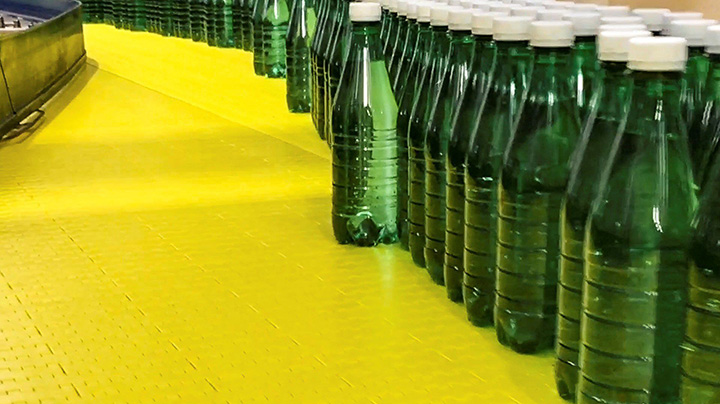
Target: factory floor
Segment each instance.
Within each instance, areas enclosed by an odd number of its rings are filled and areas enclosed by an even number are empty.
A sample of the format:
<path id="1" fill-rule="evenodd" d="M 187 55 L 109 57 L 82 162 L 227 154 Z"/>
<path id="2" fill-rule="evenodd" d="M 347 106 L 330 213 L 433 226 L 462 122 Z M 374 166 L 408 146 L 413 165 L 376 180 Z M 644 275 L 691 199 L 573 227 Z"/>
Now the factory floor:
<path id="1" fill-rule="evenodd" d="M 254 77 L 250 54 L 147 33 L 121 31 L 106 25 L 85 25 L 88 64 L 63 92 L 45 106 L 46 119 L 36 131 L 0 147 L 0 224 L 4 241 L 0 245 L 0 403 L 172 403 L 393 403 L 560 404 L 554 388 L 552 351 L 538 356 L 520 356 L 497 344 L 493 329 L 475 328 L 466 321 L 463 306 L 452 303 L 400 247 L 359 248 L 336 245 L 330 224 L 331 178 L 328 147 L 315 134 L 309 116 L 286 113 L 284 81 Z"/>

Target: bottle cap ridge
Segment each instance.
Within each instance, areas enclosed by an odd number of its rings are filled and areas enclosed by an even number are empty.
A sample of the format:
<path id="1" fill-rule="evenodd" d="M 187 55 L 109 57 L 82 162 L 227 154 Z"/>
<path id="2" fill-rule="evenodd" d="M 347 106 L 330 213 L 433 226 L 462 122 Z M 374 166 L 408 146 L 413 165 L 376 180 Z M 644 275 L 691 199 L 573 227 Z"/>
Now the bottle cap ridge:
<path id="1" fill-rule="evenodd" d="M 429 23 L 431 20 L 431 15 L 432 3 L 428 2 L 422 2 L 417 4 L 417 21 L 423 23 Z"/>
<path id="2" fill-rule="evenodd" d="M 407 12 L 409 0 L 397 0 L 397 12 L 399 16 L 407 16 Z"/>
<path id="3" fill-rule="evenodd" d="M 511 11 L 511 15 L 515 16 L 519 16 L 530 17 L 536 19 L 538 15 L 539 11 L 544 10 L 544 7 L 534 6 L 526 6 L 520 7 L 515 9 Z"/>
<path id="4" fill-rule="evenodd" d="M 706 19 L 697 19 L 695 20 L 673 20 L 670 26 L 669 33 L 671 36 L 685 38 L 688 42 L 688 46 L 693 47 L 704 47 L 708 29 L 709 27 L 717 24 L 718 21 Z"/>
<path id="5" fill-rule="evenodd" d="M 457 31 L 470 31 L 472 28 L 472 13 L 468 9 L 460 7 L 450 9 L 448 19 L 448 26 L 450 30 Z"/>
<path id="6" fill-rule="evenodd" d="M 472 33 L 475 35 L 493 35 L 493 26 L 495 18 L 499 17 L 508 16 L 508 13 L 496 12 L 477 12 L 473 14 L 472 21 Z"/>
<path id="7" fill-rule="evenodd" d="M 669 9 L 659 8 L 639 8 L 632 11 L 633 14 L 639 16 L 643 19 L 644 24 L 646 24 L 651 31 L 661 31 L 663 27 L 665 15 L 671 11 Z"/>
<path id="8" fill-rule="evenodd" d="M 349 13 L 351 21 L 356 22 L 369 22 L 380 21 L 381 15 L 382 10 L 380 4 L 376 3 L 368 2 L 354 2 L 349 4 Z"/>
<path id="9" fill-rule="evenodd" d="M 599 27 L 599 32 L 608 31 L 624 31 L 643 30 L 647 30 L 647 26 L 643 24 L 604 24 Z"/>
<path id="10" fill-rule="evenodd" d="M 720 25 L 713 25 L 715 26 L 708 27 L 705 41 L 706 43 L 706 47 L 705 49 L 707 53 L 712 54 L 720 54 Z"/>
<path id="11" fill-rule="evenodd" d="M 627 6 L 598 6 L 598 10 L 603 17 L 622 17 L 630 15 L 630 8 Z"/>
<path id="12" fill-rule="evenodd" d="M 622 17 L 602 17 L 601 20 L 602 24 L 618 24 L 623 25 L 636 24 L 640 24 L 645 25 L 644 21 L 642 17 L 636 16 L 626 16 Z"/>
<path id="13" fill-rule="evenodd" d="M 631 70 L 640 71 L 658 72 L 667 71 L 684 71 L 688 56 L 687 42 L 684 38 L 670 37 L 635 37 L 630 40 L 628 61 L 628 66 Z"/>
<path id="14" fill-rule="evenodd" d="M 628 62 L 629 50 L 630 39 L 637 37 L 648 37 L 652 36 L 652 32 L 645 30 L 637 30 L 635 31 L 604 31 L 599 34 L 597 42 L 598 48 L 598 59 L 602 61 L 615 62 Z"/>
<path id="15" fill-rule="evenodd" d="M 595 36 L 598 34 L 601 23 L 601 15 L 596 12 L 591 13 L 569 13 L 564 16 L 564 20 L 571 22 L 573 27 L 575 36 Z"/>
<path id="16" fill-rule="evenodd" d="M 530 37 L 530 25 L 533 20 L 528 17 L 519 17 L 505 16 L 503 17 L 496 17 L 493 22 L 493 38 L 497 41 L 529 41 Z"/>
<path id="17" fill-rule="evenodd" d="M 531 23 L 530 34 L 530 45 L 534 47 L 571 47 L 574 39 L 573 28 L 573 24 L 568 21 L 535 21 Z"/>
<path id="18" fill-rule="evenodd" d="M 448 22 L 450 6 L 443 4 L 435 3 L 431 6 L 430 23 L 433 26 L 448 26 Z"/>

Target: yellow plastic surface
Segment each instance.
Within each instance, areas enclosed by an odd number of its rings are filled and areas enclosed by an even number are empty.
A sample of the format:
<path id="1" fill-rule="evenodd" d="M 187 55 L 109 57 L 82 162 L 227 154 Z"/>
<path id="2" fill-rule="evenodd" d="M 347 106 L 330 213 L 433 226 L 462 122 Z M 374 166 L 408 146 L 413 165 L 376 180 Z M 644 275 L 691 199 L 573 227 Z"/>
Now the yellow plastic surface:
<path id="1" fill-rule="evenodd" d="M 497 345 L 493 329 L 476 329 L 465 320 L 464 307 L 451 303 L 422 269 L 414 267 L 408 254 L 393 246 L 367 249 L 336 245 L 330 225 L 330 168 L 328 147 L 316 137 L 308 116 L 286 113 L 284 81 L 255 78 L 249 54 L 151 34 L 122 31 L 101 24 L 84 27 L 90 64 L 47 108 L 47 121 L 32 135 L 0 148 L 0 221 L 3 235 L 0 295 L 0 403 L 32 402 L 143 403 L 441 403 L 561 404 L 554 390 L 551 353 L 523 357 Z"/>

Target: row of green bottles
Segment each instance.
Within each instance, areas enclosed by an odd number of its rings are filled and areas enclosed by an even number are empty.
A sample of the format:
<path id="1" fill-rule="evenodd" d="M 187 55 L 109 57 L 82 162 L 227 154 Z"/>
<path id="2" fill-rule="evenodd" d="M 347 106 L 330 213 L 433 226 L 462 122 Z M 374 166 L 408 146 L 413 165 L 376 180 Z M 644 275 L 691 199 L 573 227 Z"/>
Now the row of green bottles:
<path id="1" fill-rule="evenodd" d="M 317 20 L 314 0 L 295 0 L 290 17 L 286 42 L 287 61 L 286 82 L 287 89 L 286 94 L 288 109 L 292 112 L 300 112 L 305 113 L 310 112 L 312 103 L 312 92 L 311 47 Z"/>
<path id="2" fill-rule="evenodd" d="M 349 3 L 349 18 L 352 22 L 347 42 L 347 57 L 342 70 L 332 111 L 332 135 L 333 199 L 332 222 L 335 238 L 342 244 L 350 243 L 361 246 L 371 246 L 381 243 L 392 243 L 397 241 L 397 144 L 396 131 L 397 107 L 381 47 L 380 30 L 381 8 L 378 3 Z"/>
<path id="3" fill-rule="evenodd" d="M 561 254 L 558 284 L 558 306 L 556 351 L 557 357 L 555 368 L 558 391 L 563 398 L 574 399 L 577 384 L 580 344 L 580 322 L 582 310 L 582 299 L 585 225 L 597 193 L 597 186 L 618 134 L 627 116 L 632 81 L 627 66 L 629 42 L 631 38 L 651 35 L 650 31 L 618 31 L 602 33 L 598 40 L 598 55 L 601 62 L 599 77 L 594 94 L 588 105 L 588 112 L 580 139 L 571 161 L 569 182 L 562 206 L 560 224 Z"/>

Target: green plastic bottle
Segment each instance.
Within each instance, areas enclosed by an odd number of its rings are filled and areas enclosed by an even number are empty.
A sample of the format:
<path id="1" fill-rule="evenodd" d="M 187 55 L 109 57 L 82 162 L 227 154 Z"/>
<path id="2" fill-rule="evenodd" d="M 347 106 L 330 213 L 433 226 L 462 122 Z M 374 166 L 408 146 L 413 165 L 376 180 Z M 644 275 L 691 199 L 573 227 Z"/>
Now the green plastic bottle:
<path id="1" fill-rule="evenodd" d="M 581 328 L 580 374 L 577 395 L 578 403 L 642 403 L 655 404 L 680 403 L 681 349 L 684 334 L 692 218 L 697 205 L 687 144 L 686 127 L 683 121 L 680 102 L 682 74 L 687 58 L 686 41 L 681 38 L 644 37 L 630 39 L 629 64 L 633 80 L 632 99 L 624 132 L 613 147 L 599 185 L 599 191 L 588 220 L 585 241 L 585 266 Z"/>
<path id="2" fill-rule="evenodd" d="M 288 0 L 268 0 L 268 4 L 263 16 L 263 48 L 265 52 L 264 61 L 266 65 L 265 70 L 266 75 L 271 78 L 284 78 L 286 74 L 286 40 L 290 15 L 290 9 L 288 4 Z"/>
<path id="3" fill-rule="evenodd" d="M 553 346 L 557 308 L 556 298 L 560 242 L 559 235 L 560 203 L 568 183 L 570 158 L 580 137 L 580 119 L 572 77 L 572 60 L 573 24 L 566 21 L 535 21 L 531 27 L 531 45 L 535 51 L 534 62 L 527 98 L 518 117 L 517 125 L 504 157 L 498 193 L 498 212 L 495 325 L 498 341 L 518 352 L 533 353 Z"/>
<path id="4" fill-rule="evenodd" d="M 418 77 L 420 81 L 411 110 L 408 129 L 408 172 L 409 194 L 408 216 L 409 228 L 409 249 L 415 264 L 421 267 L 425 267 L 425 258 L 424 254 L 425 242 L 425 139 L 432 106 L 446 68 L 448 60 L 450 36 L 448 30 L 448 18 L 449 6 L 433 2 L 431 6 L 431 19 L 432 39 L 428 63 Z M 430 273 L 434 283 L 443 284 L 442 271 Z"/>
<path id="5" fill-rule="evenodd" d="M 472 15 L 469 10 L 461 7 L 450 8 L 448 16 L 448 24 L 450 39 L 447 67 L 441 75 L 439 87 L 430 111 L 425 142 L 425 254 L 426 267 L 434 279 L 444 279 L 448 298 L 456 302 L 462 302 L 462 272 L 457 266 L 445 266 L 445 258 L 447 194 L 446 192 L 447 182 L 446 162 L 452 130 L 453 119 L 464 94 L 474 56 L 475 42 L 472 32 Z"/>
<path id="6" fill-rule="evenodd" d="M 707 169 L 712 166 L 713 159 L 720 147 L 720 26 L 713 26 L 708 28 L 706 52 L 710 61 L 709 73 L 705 87 L 703 101 L 700 106 L 695 112 L 692 123 L 688 131 L 689 144 L 693 165 L 696 183 L 702 190 L 707 178 Z"/>
<path id="7" fill-rule="evenodd" d="M 555 375 L 558 391 L 562 398 L 574 400 L 579 369 L 580 320 L 582 311 L 583 257 L 585 227 L 592 203 L 597 196 L 597 185 L 618 134 L 622 132 L 627 118 L 632 82 L 627 68 L 629 41 L 633 37 L 653 35 L 648 31 L 606 31 L 598 36 L 598 54 L 601 64 L 595 93 L 589 104 L 589 112 L 582 131 L 582 136 L 577 146 L 570 165 L 570 178 L 561 209 L 560 229 L 561 251 L 558 288 L 558 307 Z"/>
<path id="8" fill-rule="evenodd" d="M 203 0 L 191 0 L 190 7 L 191 29 L 191 37 L 193 41 L 200 42 L 207 42 L 207 11 Z"/>
<path id="9" fill-rule="evenodd" d="M 191 34 L 191 22 L 190 5 L 189 0 L 173 0 L 172 2 L 173 16 L 174 14 L 173 23 L 173 35 L 182 38 L 190 38 Z"/>
<path id="10" fill-rule="evenodd" d="M 218 30 L 217 23 L 215 1 L 217 0 L 202 0 L 205 8 L 205 22 L 206 38 L 208 46 L 219 46 L 219 39 L 217 35 Z"/>
<path id="11" fill-rule="evenodd" d="M 331 145 L 332 139 L 331 117 L 334 104 L 333 105 L 343 67 L 344 62 L 348 49 L 348 45 L 350 33 L 349 6 L 348 2 L 341 2 L 337 14 L 337 28 L 330 42 L 330 49 L 326 60 L 324 81 L 325 85 L 325 97 L 324 131 L 328 145 Z"/>
<path id="12" fill-rule="evenodd" d="M 328 11 L 327 0 L 318 0 L 316 3 L 317 16 L 318 16 L 315 33 L 312 39 L 310 50 L 311 66 L 311 100 L 311 119 L 316 130 L 319 134 L 317 119 L 318 115 L 317 109 L 318 99 L 318 62 L 320 42 L 322 42 L 329 28 L 327 28 L 327 17 Z"/>
<path id="13" fill-rule="evenodd" d="M 474 303 L 474 279 L 465 273 L 463 260 L 465 247 L 465 169 L 470 140 L 475 128 L 476 117 L 485 101 L 492 71 L 495 65 L 496 47 L 492 37 L 494 18 L 508 15 L 504 13 L 490 12 L 474 12 L 472 19 L 472 33 L 474 37 L 474 55 L 465 89 L 458 103 L 456 113 L 452 121 L 452 128 L 446 161 L 447 180 L 446 197 L 446 233 L 444 269 L 446 281 L 446 285 L 457 284 L 456 279 L 459 275 L 462 298 L 468 308 Z"/>
<path id="14" fill-rule="evenodd" d="M 328 76 L 327 71 L 329 68 L 329 61 L 332 49 L 333 42 L 337 31 L 343 27 L 340 18 L 340 11 L 347 2 L 344 0 L 340 0 L 336 2 L 331 2 L 327 19 L 327 24 L 328 31 L 319 49 L 317 70 L 318 74 L 317 97 L 312 98 L 317 101 L 317 128 L 320 138 L 327 141 L 329 134 L 327 132 L 327 124 L 330 117 L 327 116 L 328 85 L 327 80 Z"/>
<path id="15" fill-rule="evenodd" d="M 398 197 L 399 211 L 398 215 L 400 242 L 402 249 L 409 249 L 409 223 L 408 219 L 409 201 L 409 166 L 408 137 L 410 118 L 416 97 L 420 90 L 420 80 L 430 62 L 430 52 L 433 34 L 430 22 L 431 2 L 418 3 L 417 28 L 418 32 L 410 63 L 405 73 L 398 78 L 399 85 L 403 88 L 395 93 L 399 101 L 399 106 L 397 123 L 398 143 Z"/>
<path id="16" fill-rule="evenodd" d="M 708 27 L 718 23 L 714 20 L 699 20 L 674 20 L 671 24 L 670 31 L 670 35 L 676 37 L 685 38 L 688 43 L 688 60 L 683 81 L 682 102 L 683 114 L 685 122 L 689 125 L 692 121 L 696 108 L 699 108 L 703 99 L 703 92 L 710 66 L 709 58 L 704 54 L 705 38 Z"/>
<path id="17" fill-rule="evenodd" d="M 407 28 L 400 55 L 392 62 L 396 64 L 394 75 L 390 76 L 396 98 L 399 104 L 402 93 L 407 82 L 407 72 L 410 66 L 414 52 L 414 48 L 416 44 L 419 26 L 417 22 L 418 6 L 417 2 L 408 2 L 407 7 Z"/>
<path id="18" fill-rule="evenodd" d="M 694 232 L 691 243 L 690 254 L 691 263 L 689 275 L 688 308 L 686 314 L 687 322 L 683 348 L 681 394 L 683 403 L 702 404 L 715 404 L 720 398 L 720 365 L 720 309 L 717 304 L 720 299 L 720 209 L 720 161 L 716 161 L 709 170 L 705 191 L 701 199 L 698 213 L 694 221 Z"/>
<path id="19" fill-rule="evenodd" d="M 347 61 L 344 66 L 335 101 L 332 118 L 333 141 L 332 145 L 333 167 L 333 208 L 332 219 L 335 238 L 342 244 L 350 243 L 361 246 L 373 246 L 379 243 L 394 243 L 397 239 L 397 198 L 396 194 L 397 150 L 396 128 L 397 108 L 381 48 L 380 31 L 381 8 L 379 3 L 349 3 L 349 13 L 352 23 Z"/>
<path id="20" fill-rule="evenodd" d="M 269 0 L 256 0 L 255 6 L 253 12 L 253 21 L 252 25 L 253 31 L 253 64 L 255 75 L 264 76 L 267 74 L 266 69 L 265 57 L 266 53 L 264 47 L 264 35 L 263 31 L 264 27 L 263 20 L 263 16 L 267 7 Z M 210 27 L 208 27 L 209 33 L 210 31 Z"/>
<path id="21" fill-rule="evenodd" d="M 493 24 L 493 37 L 497 48 L 495 64 L 490 76 L 485 102 L 476 103 L 477 109 L 473 114 L 475 118 L 470 124 L 467 156 L 464 175 L 465 187 L 465 238 L 464 265 L 465 302 L 468 319 L 476 326 L 492 325 L 495 300 L 495 280 L 497 225 L 497 193 L 503 156 L 513 133 L 514 125 L 527 93 L 532 63 L 532 54 L 529 45 L 531 19 L 526 17 L 495 17 Z"/>
<path id="22" fill-rule="evenodd" d="M 160 1 L 158 9 L 159 13 L 160 23 L 160 34 L 164 36 L 173 36 L 174 18 L 174 14 L 172 6 L 172 0 L 158 0 Z M 128 0 L 120 0 L 125 2 Z"/>
<path id="23" fill-rule="evenodd" d="M 632 15 L 640 16 L 643 22 L 647 27 L 648 30 L 653 33 L 654 36 L 658 36 L 662 35 L 662 31 L 664 24 L 666 14 L 670 13 L 670 10 L 665 8 L 637 8 L 632 10 Z"/>
<path id="24" fill-rule="evenodd" d="M 105 24 L 114 25 L 115 23 L 115 0 L 106 0 L 102 2 L 103 16 L 103 21 Z"/>
<path id="25" fill-rule="evenodd" d="M 242 49 L 244 40 L 243 35 L 243 28 L 242 11 L 244 7 L 245 0 L 232 0 L 231 10 L 232 26 L 233 43 L 235 48 Z"/>
<path id="26" fill-rule="evenodd" d="M 595 91 L 595 85 L 599 68 L 596 53 L 596 45 L 600 24 L 600 13 L 586 13 L 571 13 L 566 15 L 565 19 L 573 24 L 575 39 L 573 48 L 572 73 L 575 84 L 575 96 L 580 112 L 581 119 L 587 117 L 590 100 Z"/>
<path id="27" fill-rule="evenodd" d="M 395 43 L 398 36 L 399 25 L 398 6 L 398 0 L 387 0 L 388 12 L 388 23 L 386 28 L 387 36 L 383 45 L 383 53 L 387 63 L 389 64 L 394 50 Z"/>
<path id="28" fill-rule="evenodd" d="M 391 80 L 397 75 L 397 66 L 402 57 L 402 53 L 409 29 L 408 8 L 409 4 L 409 0 L 397 0 L 397 23 L 398 25 L 396 38 L 392 39 L 390 45 L 392 48 L 390 52 L 390 57 L 388 61 L 388 68 Z"/>
<path id="29" fill-rule="evenodd" d="M 255 4 L 257 0 L 243 0 L 243 6 L 241 11 L 242 19 L 243 41 L 243 50 L 251 52 L 253 51 L 253 41 L 252 24 L 253 12 Z"/>
<path id="30" fill-rule="evenodd" d="M 314 0 L 295 0 L 289 22 L 286 42 L 287 58 L 287 81 L 286 79 L 288 108 L 291 112 L 300 113 L 310 112 L 312 101 L 310 46 L 315 33 L 316 19 Z"/>

